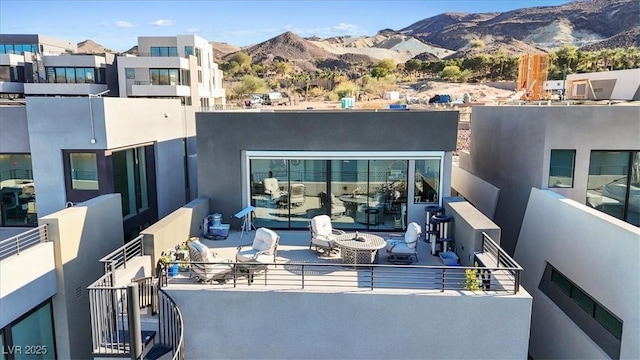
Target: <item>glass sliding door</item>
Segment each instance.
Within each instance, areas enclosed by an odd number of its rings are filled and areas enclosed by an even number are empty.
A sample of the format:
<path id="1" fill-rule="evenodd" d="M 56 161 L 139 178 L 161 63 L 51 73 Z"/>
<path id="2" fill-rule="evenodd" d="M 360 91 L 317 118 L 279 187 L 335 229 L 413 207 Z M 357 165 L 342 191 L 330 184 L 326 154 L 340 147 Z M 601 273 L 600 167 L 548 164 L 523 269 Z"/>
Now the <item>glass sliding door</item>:
<path id="1" fill-rule="evenodd" d="M 313 217 L 320 214 L 330 214 L 327 212 L 326 191 L 327 160 L 289 160 L 287 165 L 289 169 L 289 182 L 287 208 L 289 212 L 290 228 L 295 229 L 304 229 L 308 228 L 309 220 Z"/>

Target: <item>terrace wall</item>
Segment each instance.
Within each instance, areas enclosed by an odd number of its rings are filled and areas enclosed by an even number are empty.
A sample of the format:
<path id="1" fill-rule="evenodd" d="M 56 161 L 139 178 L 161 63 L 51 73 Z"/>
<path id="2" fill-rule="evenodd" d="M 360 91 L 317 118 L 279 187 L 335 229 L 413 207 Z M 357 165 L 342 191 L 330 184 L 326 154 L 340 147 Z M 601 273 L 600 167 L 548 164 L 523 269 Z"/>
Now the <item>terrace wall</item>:
<path id="1" fill-rule="evenodd" d="M 342 292 L 332 293 L 276 291 L 262 291 L 257 286 L 255 291 L 197 291 L 166 288 L 167 293 L 175 300 L 184 318 L 185 358 L 212 359 L 255 358 L 300 359 L 380 359 L 403 358 L 423 359 L 430 358 L 526 358 L 530 319 L 531 299 L 528 295 L 476 295 L 466 292 L 455 292 L 416 294 L 409 291 L 401 293 Z"/>

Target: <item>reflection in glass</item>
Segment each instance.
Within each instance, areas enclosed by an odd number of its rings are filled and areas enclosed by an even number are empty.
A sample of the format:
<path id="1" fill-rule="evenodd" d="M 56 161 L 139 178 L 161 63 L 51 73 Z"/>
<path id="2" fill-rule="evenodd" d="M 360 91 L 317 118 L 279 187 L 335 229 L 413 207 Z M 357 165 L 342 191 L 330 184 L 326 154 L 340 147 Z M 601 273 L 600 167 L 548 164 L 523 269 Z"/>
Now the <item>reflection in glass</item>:
<path id="1" fill-rule="evenodd" d="M 631 152 L 623 151 L 592 151 L 590 157 L 589 174 L 587 188 L 586 204 L 594 208 L 619 219 L 625 220 L 625 213 L 631 209 L 632 214 L 632 218 L 638 216 L 633 214 L 638 212 L 637 203 L 632 207 L 627 206 L 628 190 L 630 185 L 628 175 L 631 162 Z M 630 200 L 636 203 L 639 195 L 638 191 Z"/>
<path id="2" fill-rule="evenodd" d="M 562 188 L 569 188 L 573 187 L 573 179 L 575 159 L 575 150 L 551 150 L 549 177 L 548 186 L 551 188 L 561 187 Z"/>
<path id="3" fill-rule="evenodd" d="M 16 352 L 13 359 L 50 359 L 55 358 L 54 335 L 51 307 L 49 302 L 10 328 L 13 346 L 18 346 L 22 349 L 30 348 L 29 354 L 25 351 Z"/>
<path id="4" fill-rule="evenodd" d="M 97 167 L 97 158 L 95 153 L 69 153 L 71 177 L 71 188 L 77 190 L 99 190 Z"/>
<path id="5" fill-rule="evenodd" d="M 440 159 L 428 159 L 424 160 L 415 160 L 415 180 L 414 203 L 438 203 L 439 195 L 440 175 L 439 177 L 440 165 Z"/>

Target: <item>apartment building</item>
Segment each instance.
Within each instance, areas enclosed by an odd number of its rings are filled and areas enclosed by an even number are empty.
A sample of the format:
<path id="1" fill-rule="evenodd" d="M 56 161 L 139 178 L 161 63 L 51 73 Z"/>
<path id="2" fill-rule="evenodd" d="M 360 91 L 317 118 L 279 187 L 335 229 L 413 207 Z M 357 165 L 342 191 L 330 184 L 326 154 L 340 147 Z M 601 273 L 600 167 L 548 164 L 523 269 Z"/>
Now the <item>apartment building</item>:
<path id="1" fill-rule="evenodd" d="M 119 88 L 121 96 L 132 97 L 152 97 L 179 98 L 183 104 L 204 107 L 225 106 L 225 93 L 222 82 L 223 75 L 217 64 L 213 60 L 213 48 L 206 40 L 195 35 L 181 35 L 173 37 L 138 37 L 138 52 L 136 56 L 122 56 L 118 58 Z"/>
<path id="2" fill-rule="evenodd" d="M 59 210 L 67 204 L 85 200 L 89 197 L 115 190 L 112 178 L 108 155 L 86 162 L 76 155 L 74 164 L 65 160 L 64 164 L 74 170 L 76 176 L 89 178 L 73 180 L 98 181 L 96 173 L 106 177 L 98 190 L 95 184 L 79 192 L 71 187 L 62 192 L 58 185 L 65 181 L 64 177 L 50 179 L 63 174 L 49 171 L 51 157 L 73 148 L 111 153 L 116 149 L 99 140 L 100 131 L 98 122 L 122 111 L 119 104 L 127 104 L 133 111 L 120 117 L 128 124 L 149 126 L 148 131 L 140 131 L 126 141 L 115 141 L 117 148 L 145 148 L 149 175 L 137 180 L 150 198 L 150 202 L 139 200 L 141 209 L 150 208 L 143 220 L 130 204 L 123 207 L 125 231 L 132 234 L 193 198 L 196 194 L 195 175 L 196 148 L 195 139 L 195 111 L 201 106 L 224 106 L 225 91 L 222 87 L 222 73 L 213 61 L 211 44 L 196 36 L 185 36 L 154 38 L 140 37 L 140 56 L 134 57 L 109 54 L 78 54 L 76 46 L 60 40 L 53 40 L 36 35 L 2 35 L 0 39 L 6 54 L 0 54 L 0 62 L 5 61 L 8 65 L 2 68 L 8 81 L 1 82 L 3 102 L 0 107 L 3 142 L 0 146 L 0 158 L 3 201 L 0 212 L 3 226 L 36 226 L 38 217 Z M 161 182 L 179 181 L 182 185 L 166 190 L 144 182 L 157 180 Z M 159 83 L 174 76 L 175 71 L 187 85 Z M 179 176 L 170 178 L 162 176 L 165 168 L 182 169 Z M 30 130 L 51 124 L 51 134 L 36 135 Z M 156 156 L 170 148 L 177 162 Z M 90 127 L 88 145 L 81 130 L 87 123 Z M 143 109 L 154 103 L 160 113 L 152 114 Z M 43 164 L 45 171 L 34 170 L 34 163 Z M 65 136 L 57 138 L 53 137 L 60 130 L 66 131 Z M 43 192 L 56 182 L 55 192 Z M 169 119 L 161 122 L 147 122 L 151 118 Z M 130 176 L 139 176 L 139 170 L 131 169 Z M 96 161 L 105 168 L 96 172 Z M 131 98 L 127 100 L 108 100 L 116 97 Z M 199 100 L 193 106 L 190 101 L 192 97 Z M 165 136 L 168 129 L 173 131 L 171 136 Z M 174 140 L 179 142 L 171 145 L 165 143 Z M 41 175 L 35 180 L 34 172 Z M 45 137 L 44 145 L 39 142 Z"/>
<path id="3" fill-rule="evenodd" d="M 639 336 L 640 303 L 638 255 L 640 251 L 640 221 L 637 204 L 640 174 L 639 142 L 640 136 L 640 106 L 523 106 L 475 107 L 472 114 L 473 131 L 470 151 L 460 155 L 459 167 L 454 165 L 452 188 L 475 205 L 502 228 L 502 245 L 524 268 L 523 283 L 533 296 L 532 324 L 529 353 L 534 358 L 639 358 L 640 349 L 635 339 Z"/>

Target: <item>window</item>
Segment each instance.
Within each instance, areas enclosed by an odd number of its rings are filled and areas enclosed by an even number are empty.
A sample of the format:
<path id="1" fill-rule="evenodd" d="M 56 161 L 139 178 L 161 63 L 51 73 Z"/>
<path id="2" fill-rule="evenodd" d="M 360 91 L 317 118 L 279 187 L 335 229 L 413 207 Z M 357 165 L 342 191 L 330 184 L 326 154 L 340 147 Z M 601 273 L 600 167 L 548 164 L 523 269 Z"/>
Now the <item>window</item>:
<path id="1" fill-rule="evenodd" d="M 551 150 L 550 161 L 549 179 L 548 184 L 549 188 L 573 188 L 573 181 L 575 162 L 575 158 L 576 150 Z"/>
<path id="2" fill-rule="evenodd" d="M 178 55 L 177 51 L 177 47 L 150 47 L 151 55 L 153 57 L 174 57 Z"/>
<path id="3" fill-rule="evenodd" d="M 181 73 L 181 81 L 182 85 L 190 86 L 190 70 L 181 69 L 180 71 Z"/>
<path id="4" fill-rule="evenodd" d="M 99 190 L 97 163 L 97 157 L 95 153 L 69 153 L 71 177 L 71 188 L 75 190 Z"/>
<path id="5" fill-rule="evenodd" d="M 150 69 L 150 77 L 152 85 L 184 85 L 180 76 L 181 72 L 180 69 Z"/>
<path id="6" fill-rule="evenodd" d="M 605 352 L 612 358 L 619 358 L 623 326 L 623 321 L 554 267 L 548 262 L 539 285 L 539 289 Z"/>
<path id="7" fill-rule="evenodd" d="M 202 66 L 202 50 L 199 48 L 195 48 L 195 55 L 197 59 L 197 64 L 198 66 Z"/>
<path id="8" fill-rule="evenodd" d="M 0 359 L 50 359 L 55 358 L 56 350 L 52 313 L 51 300 L 47 300 L 32 310 L 28 313 L 0 330 L 0 345 L 2 345 L 2 356 Z M 26 349 L 29 349 L 29 355 L 26 354 Z M 10 350 L 15 348 L 15 352 Z"/>
<path id="9" fill-rule="evenodd" d="M 33 179 L 31 156 L 28 154 L 0 154 L 0 173 L 2 177 L 2 183 L 0 208 L 0 226 L 37 226 L 36 188 Z"/>
<path id="10" fill-rule="evenodd" d="M 193 46 L 185 46 L 185 54 L 187 57 L 191 55 L 194 55 L 194 50 Z"/>
<path id="11" fill-rule="evenodd" d="M 439 185 L 440 159 L 430 159 L 428 160 L 415 160 L 415 180 L 414 203 L 438 203 Z"/>
<path id="12" fill-rule="evenodd" d="M 590 157 L 588 184 L 587 182 L 586 204 L 591 207 L 636 226 L 640 226 L 640 151 L 592 151 Z"/>
<path id="13" fill-rule="evenodd" d="M 202 83 L 202 71 L 200 70 L 199 69 L 197 74 L 198 78 L 198 82 L 201 83 Z"/>
<path id="14" fill-rule="evenodd" d="M 126 78 L 127 79 L 135 79 L 135 69 L 133 68 L 125 68 Z"/>
<path id="15" fill-rule="evenodd" d="M 146 157 L 146 146 L 114 152 L 112 155 L 113 173 L 114 192 L 121 194 L 122 207 L 123 215 L 125 219 L 137 214 L 149 208 Z"/>
<path id="16" fill-rule="evenodd" d="M 93 83 L 104 84 L 106 83 L 105 70 L 104 68 L 64 67 L 47 67 L 45 68 L 48 83 Z"/>

